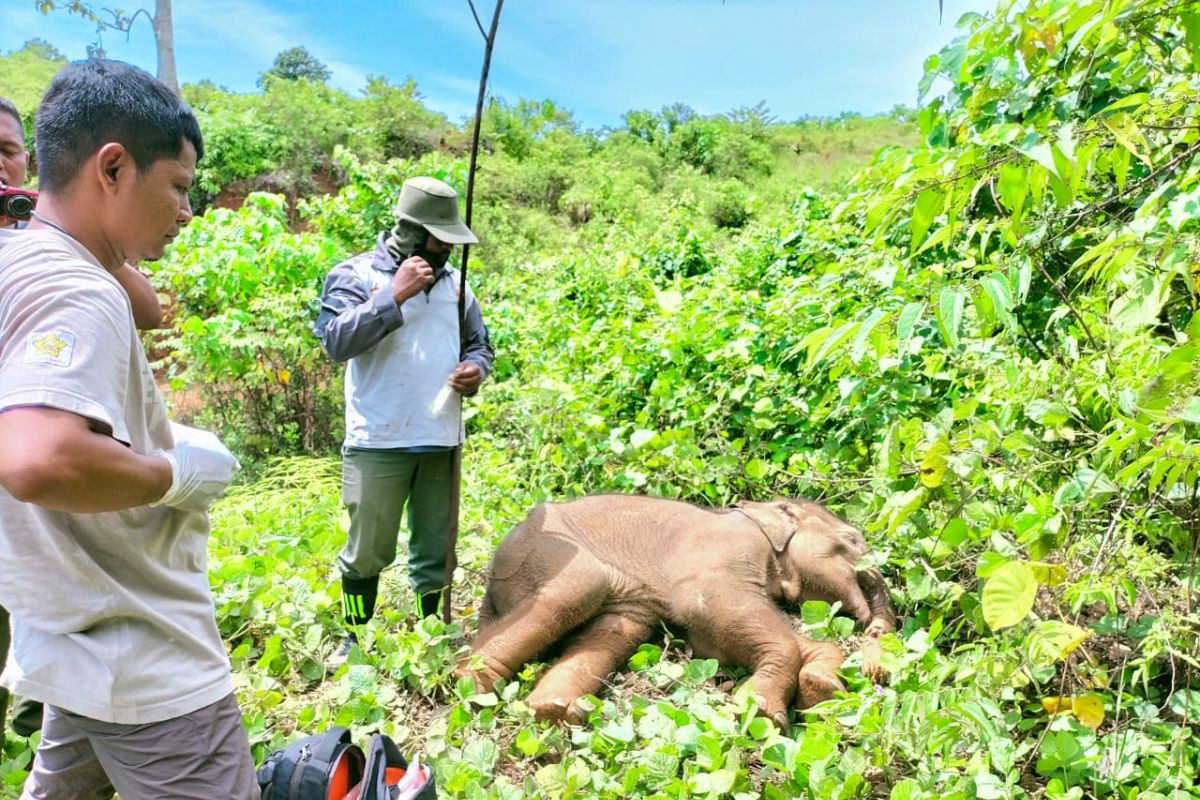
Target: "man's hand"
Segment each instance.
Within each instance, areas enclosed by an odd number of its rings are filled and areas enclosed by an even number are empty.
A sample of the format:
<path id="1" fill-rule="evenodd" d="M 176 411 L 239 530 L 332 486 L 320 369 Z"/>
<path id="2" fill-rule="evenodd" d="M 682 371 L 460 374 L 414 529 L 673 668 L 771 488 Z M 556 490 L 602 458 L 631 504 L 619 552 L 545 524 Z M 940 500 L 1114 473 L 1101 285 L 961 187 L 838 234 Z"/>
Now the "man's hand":
<path id="1" fill-rule="evenodd" d="M 483 378 L 482 372 L 478 366 L 469 362 L 460 362 L 448 380 L 450 387 L 460 394 L 467 395 L 472 395 L 478 390 Z"/>
<path id="2" fill-rule="evenodd" d="M 423 258 L 419 256 L 410 256 L 401 263 L 391 282 L 391 288 L 393 297 L 398 305 L 402 304 L 433 282 L 434 274 L 432 266 Z"/>
<path id="3" fill-rule="evenodd" d="M 238 461 L 213 433 L 170 422 L 175 444 L 173 449 L 156 453 L 172 464 L 172 483 L 166 494 L 151 505 L 162 505 L 192 512 L 206 511 L 226 489 L 239 465 Z"/>

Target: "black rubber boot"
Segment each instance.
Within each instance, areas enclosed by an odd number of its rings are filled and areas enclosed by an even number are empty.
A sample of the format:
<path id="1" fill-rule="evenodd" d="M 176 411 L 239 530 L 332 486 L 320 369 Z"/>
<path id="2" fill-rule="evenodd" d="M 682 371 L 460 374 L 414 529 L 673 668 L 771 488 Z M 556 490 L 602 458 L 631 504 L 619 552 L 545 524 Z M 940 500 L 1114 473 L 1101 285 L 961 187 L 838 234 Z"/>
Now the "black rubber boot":
<path id="1" fill-rule="evenodd" d="M 342 579 L 343 601 L 343 613 L 346 624 L 351 626 L 364 625 L 372 618 L 377 599 L 379 576 L 368 578 L 354 578 L 343 574 Z"/>
<path id="2" fill-rule="evenodd" d="M 420 617 L 438 616 L 441 597 L 442 592 L 440 590 L 423 594 L 418 597 L 418 603 Z"/>

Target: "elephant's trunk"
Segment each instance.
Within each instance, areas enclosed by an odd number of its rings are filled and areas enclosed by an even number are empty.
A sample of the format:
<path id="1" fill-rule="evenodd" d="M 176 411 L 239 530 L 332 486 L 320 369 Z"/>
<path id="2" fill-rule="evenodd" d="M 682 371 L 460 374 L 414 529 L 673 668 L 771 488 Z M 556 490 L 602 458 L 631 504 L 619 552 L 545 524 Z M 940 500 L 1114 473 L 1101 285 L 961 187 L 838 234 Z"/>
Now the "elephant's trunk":
<path id="1" fill-rule="evenodd" d="M 889 591 L 879 570 L 872 568 L 856 572 L 856 577 L 870 610 L 870 620 L 866 627 L 862 648 L 862 672 L 876 683 L 883 683 L 888 675 L 881 665 L 882 652 L 879 638 L 895 629 L 897 619 Z"/>

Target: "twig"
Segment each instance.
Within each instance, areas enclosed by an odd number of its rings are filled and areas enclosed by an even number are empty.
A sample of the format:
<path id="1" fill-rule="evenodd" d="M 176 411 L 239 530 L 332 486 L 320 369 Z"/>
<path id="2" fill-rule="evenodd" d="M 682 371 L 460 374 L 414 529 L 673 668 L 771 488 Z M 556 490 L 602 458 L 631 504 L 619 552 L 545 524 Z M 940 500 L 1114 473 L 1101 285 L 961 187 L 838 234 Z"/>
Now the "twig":
<path id="1" fill-rule="evenodd" d="M 487 33 L 485 32 L 475 7 L 473 0 L 467 0 L 469 6 L 480 33 L 486 41 L 488 38 Z"/>

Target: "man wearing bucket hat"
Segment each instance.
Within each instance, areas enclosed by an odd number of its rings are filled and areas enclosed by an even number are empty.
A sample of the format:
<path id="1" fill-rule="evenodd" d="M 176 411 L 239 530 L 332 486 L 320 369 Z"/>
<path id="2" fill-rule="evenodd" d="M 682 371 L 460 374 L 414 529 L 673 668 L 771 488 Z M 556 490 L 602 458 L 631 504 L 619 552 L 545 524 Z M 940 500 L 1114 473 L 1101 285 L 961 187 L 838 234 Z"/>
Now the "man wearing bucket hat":
<path id="1" fill-rule="evenodd" d="M 345 379 L 346 435 L 343 451 L 343 500 L 351 516 L 347 542 L 337 561 L 342 577 L 344 619 L 350 631 L 329 665 L 339 667 L 357 641 L 355 629 L 373 617 L 380 574 L 394 559 L 402 515 L 407 505 L 409 527 L 408 574 L 421 616 L 436 615 L 450 546 L 453 449 L 463 441 L 461 396 L 474 394 L 492 368 L 493 352 L 477 301 L 468 287 L 461 338 L 458 315 L 459 276 L 447 259 L 456 244 L 477 244 L 477 238 L 459 218 L 457 192 L 434 177 L 417 177 L 404 182 L 395 210 L 396 227 L 379 235 L 375 248 L 334 267 L 326 278 L 315 333 L 332 359 L 348 363 Z"/>

